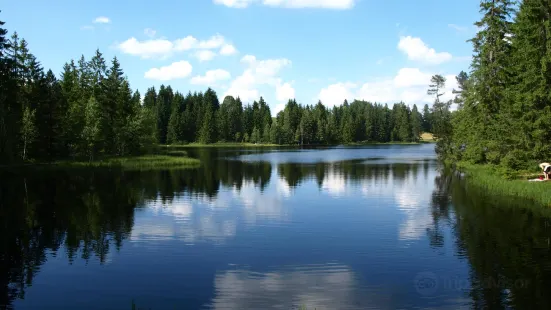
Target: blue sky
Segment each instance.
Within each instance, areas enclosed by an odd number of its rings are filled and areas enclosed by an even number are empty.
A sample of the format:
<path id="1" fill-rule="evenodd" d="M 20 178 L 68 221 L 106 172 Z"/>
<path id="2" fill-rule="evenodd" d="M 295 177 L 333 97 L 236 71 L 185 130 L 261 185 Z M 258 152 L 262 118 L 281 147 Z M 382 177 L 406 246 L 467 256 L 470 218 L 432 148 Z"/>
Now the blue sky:
<path id="1" fill-rule="evenodd" d="M 64 63 L 83 54 L 89 59 L 98 47 L 108 60 L 117 55 L 133 88 L 143 93 L 150 86 L 169 85 L 182 92 L 206 90 L 209 86 L 216 90 L 221 100 L 225 94 L 238 95 L 247 103 L 263 96 L 275 112 L 291 97 L 304 104 L 315 104 L 319 98 L 327 105 L 341 104 L 344 99 L 362 99 L 390 104 L 402 100 L 410 105 L 430 103 L 426 90 L 431 75 L 437 73 L 448 76 L 448 96 L 455 84 L 454 76 L 462 70 L 468 71 L 473 47 L 466 41 L 476 33 L 474 22 L 479 19 L 479 0 L 448 1 L 428 0 L 407 1 L 403 0 L 233 0 L 128 1 L 67 1 L 33 1 L 7 1 L 2 4 L 0 18 L 10 32 L 16 31 L 29 42 L 30 51 L 37 56 L 44 66 L 59 74 Z"/>

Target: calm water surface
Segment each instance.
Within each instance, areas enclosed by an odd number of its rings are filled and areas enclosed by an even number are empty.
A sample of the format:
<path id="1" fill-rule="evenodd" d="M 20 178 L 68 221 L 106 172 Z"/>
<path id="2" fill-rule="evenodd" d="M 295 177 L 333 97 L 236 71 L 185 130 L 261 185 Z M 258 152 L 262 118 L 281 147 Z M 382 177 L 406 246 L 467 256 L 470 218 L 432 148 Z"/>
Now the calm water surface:
<path id="1" fill-rule="evenodd" d="M 551 309 L 551 226 L 547 217 L 518 206 L 509 206 L 510 202 L 465 188 L 464 181 L 439 171 L 433 144 L 352 148 L 241 150 L 208 148 L 190 150 L 192 156 L 202 159 L 203 167 L 193 170 L 126 172 L 115 170 L 27 171 L 0 174 L 1 245 L 0 252 L 0 307 L 20 309 L 131 309 L 132 300 L 143 309 L 292 309 L 304 306 L 308 309 L 427 309 L 490 308 Z"/>

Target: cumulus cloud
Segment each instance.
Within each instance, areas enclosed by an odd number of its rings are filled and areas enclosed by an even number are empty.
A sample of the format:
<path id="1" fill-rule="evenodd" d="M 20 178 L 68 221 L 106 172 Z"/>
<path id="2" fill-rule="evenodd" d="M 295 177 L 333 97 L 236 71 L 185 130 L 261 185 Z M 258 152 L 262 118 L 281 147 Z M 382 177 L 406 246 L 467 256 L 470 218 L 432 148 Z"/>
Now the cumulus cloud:
<path id="1" fill-rule="evenodd" d="M 233 8 L 245 8 L 256 3 L 271 7 L 277 7 L 293 9 L 310 8 L 330 9 L 339 10 L 344 10 L 353 8 L 357 2 L 357 0 L 214 0 L 214 3 Z"/>
<path id="2" fill-rule="evenodd" d="M 435 99 L 431 96 L 427 95 L 427 90 L 431 77 L 438 72 L 424 72 L 417 68 L 401 68 L 393 78 L 384 78 L 372 81 L 359 85 L 352 83 L 336 83 L 323 88 L 317 97 L 325 104 L 329 106 L 340 105 L 346 99 L 350 101 L 354 99 L 363 100 L 372 102 L 393 104 L 401 101 L 409 105 L 418 104 L 431 104 Z M 440 98 L 443 100 L 448 100 L 453 98 L 452 89 L 457 87 L 457 82 L 453 74 L 443 75 L 447 79 L 444 91 L 446 93 Z"/>
<path id="3" fill-rule="evenodd" d="M 295 97 L 295 90 L 290 83 L 282 83 L 280 80 L 276 86 L 276 97 L 277 101 L 281 102 L 285 102 L 289 100 L 290 99 L 294 99 Z"/>
<path id="4" fill-rule="evenodd" d="M 147 71 L 144 76 L 145 78 L 154 80 L 165 81 L 177 79 L 184 78 L 188 77 L 192 72 L 192 66 L 189 62 L 185 61 L 178 61 L 180 62 L 175 62 L 169 65 L 158 68 L 153 68 Z"/>
<path id="5" fill-rule="evenodd" d="M 236 54 L 237 52 L 236 48 L 233 45 L 229 44 L 225 44 L 220 50 L 220 55 L 228 56 Z"/>
<path id="6" fill-rule="evenodd" d="M 149 37 L 152 38 L 156 35 L 156 31 L 155 30 L 150 28 L 146 28 L 145 30 L 144 28 L 144 34 Z"/>
<path id="7" fill-rule="evenodd" d="M 174 47 L 173 43 L 167 40 L 163 39 L 159 39 L 142 41 L 138 41 L 136 38 L 132 37 L 118 45 L 118 49 L 123 53 L 135 56 L 139 56 L 145 59 L 150 58 L 167 56 L 173 51 Z"/>
<path id="8" fill-rule="evenodd" d="M 239 96 L 243 102 L 248 102 L 259 98 L 259 92 L 257 87 L 261 85 L 268 85 L 274 87 L 285 87 L 280 91 L 285 91 L 288 96 L 290 89 L 290 85 L 285 86 L 278 77 L 279 72 L 286 67 L 291 66 L 291 61 L 285 58 L 276 59 L 258 60 L 254 55 L 245 55 L 240 61 L 247 66 L 243 73 L 234 80 L 224 96 L 231 95 L 235 97 Z"/>
<path id="9" fill-rule="evenodd" d="M 222 81 L 231 79 L 231 75 L 228 71 L 220 69 L 215 69 L 217 70 L 212 70 L 205 72 L 207 73 L 203 76 L 196 76 L 191 79 L 191 84 L 198 85 L 213 86 L 217 84 L 215 83 Z"/>
<path id="10" fill-rule="evenodd" d="M 338 83 L 330 85 L 327 87 L 322 89 L 318 95 L 318 99 L 322 101 L 328 108 L 333 106 L 342 104 L 345 99 L 349 100 L 353 99 L 354 95 L 352 91 L 356 86 L 356 84 L 348 82 L 346 83 Z"/>
<path id="11" fill-rule="evenodd" d="M 132 37 L 117 45 L 117 49 L 123 53 L 135 56 L 138 56 L 145 59 L 150 58 L 165 58 L 177 52 L 183 52 L 196 49 L 202 51 L 222 48 L 226 53 L 230 52 L 227 47 L 225 51 L 224 47 L 228 44 L 223 36 L 217 34 L 205 40 L 199 40 L 191 35 L 183 38 L 179 38 L 172 41 L 163 38 L 155 39 L 150 39 L 141 41 L 133 37 Z M 150 29 L 146 29 L 146 35 L 155 34 L 154 30 Z"/>
<path id="12" fill-rule="evenodd" d="M 408 36 L 406 37 L 401 37 L 398 45 L 398 49 L 407 55 L 410 60 L 422 62 L 428 64 L 440 64 L 451 60 L 453 56 L 449 53 L 445 52 L 436 52 L 433 48 L 429 48 L 420 38 Z"/>
<path id="13" fill-rule="evenodd" d="M 199 50 L 201 51 L 197 51 L 194 55 L 200 62 L 204 62 L 212 60 L 216 55 L 216 53 L 210 50 Z"/>
<path id="14" fill-rule="evenodd" d="M 99 16 L 101 17 L 97 17 L 93 22 L 94 23 L 103 24 L 107 24 L 111 22 L 109 18 L 104 16 Z"/>

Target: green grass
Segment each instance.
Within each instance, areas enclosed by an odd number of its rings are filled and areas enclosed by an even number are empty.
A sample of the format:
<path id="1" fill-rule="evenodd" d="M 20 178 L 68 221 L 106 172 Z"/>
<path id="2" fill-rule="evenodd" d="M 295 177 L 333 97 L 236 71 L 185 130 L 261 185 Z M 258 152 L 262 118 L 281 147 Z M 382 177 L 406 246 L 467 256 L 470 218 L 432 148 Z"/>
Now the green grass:
<path id="1" fill-rule="evenodd" d="M 492 195 L 497 195 L 505 197 L 519 198 L 535 202 L 538 206 L 551 207 L 551 181 L 545 182 L 528 182 L 527 179 L 539 177 L 537 174 L 526 174 L 526 172 L 517 172 L 506 175 L 500 168 L 486 165 L 473 165 L 460 162 L 457 166 L 458 170 L 466 173 L 468 184 L 476 187 L 482 190 L 487 194 Z"/>
<path id="2" fill-rule="evenodd" d="M 93 168 L 106 167 L 119 167 L 128 170 L 142 170 L 153 169 L 176 168 L 195 168 L 200 166 L 200 161 L 197 159 L 181 156 L 160 155 L 146 155 L 142 156 L 122 157 L 113 157 L 92 161 L 61 161 L 56 163 L 57 166 L 68 167 L 89 167 Z"/>
<path id="3" fill-rule="evenodd" d="M 222 142 L 216 142 L 218 143 L 207 144 L 199 143 L 179 144 L 169 145 L 168 148 L 173 147 L 268 147 L 283 146 L 285 145 L 271 144 L 267 144 L 261 143 L 257 144 L 253 143 L 244 143 Z M 168 146 L 163 146 L 166 147 Z"/>

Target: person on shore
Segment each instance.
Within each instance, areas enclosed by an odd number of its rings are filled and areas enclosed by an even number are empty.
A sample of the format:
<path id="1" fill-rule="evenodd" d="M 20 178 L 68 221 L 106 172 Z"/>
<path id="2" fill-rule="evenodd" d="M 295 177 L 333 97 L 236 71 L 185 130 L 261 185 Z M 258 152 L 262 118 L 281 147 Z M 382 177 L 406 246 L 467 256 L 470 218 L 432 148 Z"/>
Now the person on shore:
<path id="1" fill-rule="evenodd" d="M 551 173 L 551 164 L 547 163 L 540 163 L 539 166 L 543 171 L 544 177 L 545 180 L 549 180 L 549 176 Z"/>

